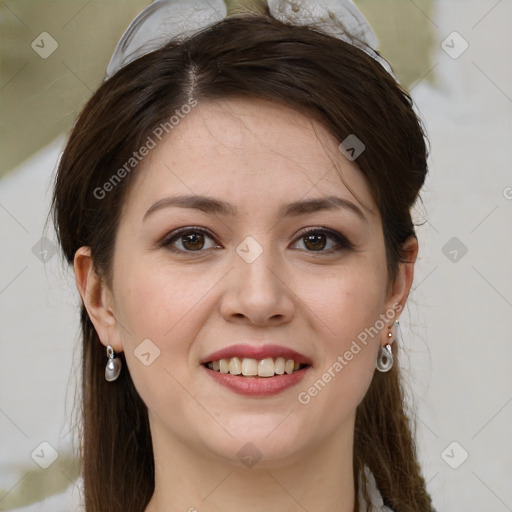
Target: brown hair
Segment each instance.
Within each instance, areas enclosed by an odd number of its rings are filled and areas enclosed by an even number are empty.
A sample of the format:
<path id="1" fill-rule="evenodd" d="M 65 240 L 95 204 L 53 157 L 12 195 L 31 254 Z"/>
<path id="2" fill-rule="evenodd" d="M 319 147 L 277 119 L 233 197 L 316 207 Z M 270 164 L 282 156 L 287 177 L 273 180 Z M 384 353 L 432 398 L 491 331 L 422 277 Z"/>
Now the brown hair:
<path id="1" fill-rule="evenodd" d="M 353 133 L 367 146 L 356 162 L 366 178 L 381 214 L 390 284 L 395 279 L 399 263 L 407 260 L 402 244 L 415 233 L 410 213 L 427 173 L 427 148 L 422 125 L 414 111 L 411 98 L 375 60 L 356 47 L 312 29 L 283 24 L 262 12 L 229 17 L 181 43 L 173 42 L 126 65 L 98 89 L 80 113 L 58 165 L 52 208 L 59 241 L 68 263 L 72 264 L 78 247 L 90 246 L 95 270 L 110 286 L 112 281 L 112 257 L 121 209 L 134 172 L 130 173 L 100 200 L 94 193 L 141 147 L 156 127 L 191 99 L 202 100 L 250 95 L 276 101 L 307 114 L 325 126 L 340 142 Z M 81 454 L 86 510 L 90 512 L 142 512 L 154 492 L 154 463 L 147 409 L 136 391 L 126 363 L 117 382 L 107 383 L 104 378 L 105 351 L 82 303 L 81 322 L 83 340 Z M 357 408 L 354 447 L 354 470 L 357 512 L 357 477 L 365 464 L 372 471 L 385 503 L 397 512 L 427 512 L 433 510 L 419 466 L 409 418 L 406 413 L 395 342 L 395 365 L 389 373 L 376 372 L 366 395 Z"/>

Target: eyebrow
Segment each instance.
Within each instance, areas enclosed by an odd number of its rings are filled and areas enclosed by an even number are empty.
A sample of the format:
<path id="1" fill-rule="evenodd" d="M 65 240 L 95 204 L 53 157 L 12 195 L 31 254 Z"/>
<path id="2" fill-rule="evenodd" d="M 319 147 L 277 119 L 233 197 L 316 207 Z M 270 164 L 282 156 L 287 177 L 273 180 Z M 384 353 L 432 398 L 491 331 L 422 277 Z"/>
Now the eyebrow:
<path id="1" fill-rule="evenodd" d="M 167 197 L 158 201 L 149 208 L 144 215 L 143 222 L 152 214 L 157 211 L 166 208 L 175 207 L 195 209 L 208 213 L 226 216 L 234 216 L 238 215 L 238 210 L 236 206 L 221 200 L 206 196 L 196 195 L 183 195 L 179 196 Z M 297 201 L 282 206 L 279 212 L 279 217 L 291 217 L 314 213 L 320 211 L 340 209 L 347 209 L 355 214 L 364 221 L 368 223 L 368 220 L 360 208 L 354 203 L 344 198 L 336 196 L 329 196 L 325 197 Z"/>

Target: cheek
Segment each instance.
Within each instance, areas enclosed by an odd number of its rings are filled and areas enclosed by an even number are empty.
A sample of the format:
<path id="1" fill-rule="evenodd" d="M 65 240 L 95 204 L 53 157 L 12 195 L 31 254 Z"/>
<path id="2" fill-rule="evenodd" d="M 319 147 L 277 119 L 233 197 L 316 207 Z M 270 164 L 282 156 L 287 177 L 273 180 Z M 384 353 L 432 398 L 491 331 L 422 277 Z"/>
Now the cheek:
<path id="1" fill-rule="evenodd" d="M 183 390 L 178 383 L 187 384 L 193 365 L 198 363 L 190 359 L 190 347 L 208 316 L 208 302 L 206 294 L 213 287 L 218 278 L 193 271 L 183 272 L 176 268 L 161 266 L 135 258 L 125 261 L 120 258 L 116 269 L 118 273 L 114 283 L 114 291 L 116 298 L 116 315 L 120 328 L 120 334 L 127 363 L 134 383 L 145 403 L 151 408 L 152 404 L 158 404 L 160 400 L 179 402 Z"/>
<path id="2" fill-rule="evenodd" d="M 316 323 L 315 329 L 321 328 L 323 336 L 325 353 L 332 355 L 348 349 L 350 342 L 367 329 L 374 325 L 381 314 L 385 303 L 385 290 L 386 280 L 385 267 L 375 258 L 371 260 L 367 258 L 353 265 L 348 265 L 327 276 L 309 276 L 297 281 L 298 285 L 297 294 L 313 313 L 311 320 Z"/>
<path id="3" fill-rule="evenodd" d="M 379 341 L 379 333 L 383 326 L 381 316 L 384 311 L 386 275 L 384 266 L 373 260 L 374 264 L 352 267 L 322 282 L 321 289 L 313 294 L 311 284 L 305 281 L 303 295 L 309 294 L 310 306 L 317 316 L 317 330 L 321 331 L 321 339 L 320 362 L 311 378 L 297 390 L 297 401 L 311 416 L 316 418 L 328 430 L 334 430 L 351 415 L 366 393 L 374 373 Z"/>
<path id="4" fill-rule="evenodd" d="M 140 337 L 154 339 L 155 343 L 168 343 L 170 339 L 176 339 L 176 333 L 181 331 L 185 325 L 190 324 L 191 317 L 196 317 L 198 311 L 207 291 L 215 285 L 215 276 L 203 273 L 196 269 L 185 270 L 179 267 L 157 264 L 153 261 L 133 258 L 128 262 L 124 262 L 118 266 L 119 271 L 115 295 L 121 299 L 116 300 L 116 311 L 118 319 L 126 325 L 126 331 L 123 336 L 131 345 L 140 341 Z"/>
<path id="5" fill-rule="evenodd" d="M 308 424 L 307 434 L 313 437 L 320 424 L 324 434 L 332 433 L 347 422 L 355 414 L 355 410 L 366 394 L 375 370 L 379 336 L 375 329 L 376 320 L 380 312 L 376 298 L 369 295 L 367 300 L 343 300 L 339 303 L 346 307 L 341 311 L 337 308 L 332 309 L 329 322 L 334 332 L 323 338 L 323 345 L 319 364 L 296 392 L 297 407 L 306 418 L 316 418 Z"/>

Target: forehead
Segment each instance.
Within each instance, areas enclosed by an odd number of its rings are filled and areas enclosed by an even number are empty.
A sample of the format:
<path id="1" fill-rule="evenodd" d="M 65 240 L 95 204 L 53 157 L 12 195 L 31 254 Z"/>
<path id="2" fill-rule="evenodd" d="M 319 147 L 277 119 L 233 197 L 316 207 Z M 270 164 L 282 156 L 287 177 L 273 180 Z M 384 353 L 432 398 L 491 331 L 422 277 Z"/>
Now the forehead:
<path id="1" fill-rule="evenodd" d="M 166 194 L 180 193 L 209 195 L 219 198 L 229 198 L 230 202 L 266 204 L 337 194 L 357 202 L 366 213 L 376 214 L 376 208 L 365 178 L 355 163 L 345 158 L 338 149 L 339 141 L 319 123 L 302 113 L 278 103 L 258 98 L 243 97 L 201 102 L 182 118 L 142 161 L 134 178 L 128 203 L 142 205 L 159 200 Z"/>

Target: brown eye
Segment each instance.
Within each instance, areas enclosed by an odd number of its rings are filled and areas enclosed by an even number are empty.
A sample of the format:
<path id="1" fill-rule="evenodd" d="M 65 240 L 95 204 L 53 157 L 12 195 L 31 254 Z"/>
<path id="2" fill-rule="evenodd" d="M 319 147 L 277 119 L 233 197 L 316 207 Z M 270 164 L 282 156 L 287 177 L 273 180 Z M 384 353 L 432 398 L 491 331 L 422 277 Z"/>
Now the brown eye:
<path id="1" fill-rule="evenodd" d="M 202 249 L 204 245 L 204 234 L 200 233 L 194 233 L 188 234 L 181 237 L 182 241 L 182 245 L 188 250 L 192 250 L 193 251 Z"/>
<path id="2" fill-rule="evenodd" d="M 326 228 L 317 228 L 303 231 L 300 235 L 297 243 L 302 242 L 307 252 L 317 252 L 327 254 L 337 252 L 344 250 L 354 250 L 354 246 L 341 234 Z"/>
<path id="3" fill-rule="evenodd" d="M 315 251 L 324 249 L 326 245 L 326 238 L 325 234 L 312 233 L 305 236 L 303 238 L 305 246 L 309 249 Z"/>
<path id="4" fill-rule="evenodd" d="M 218 247 L 220 247 L 213 242 L 213 237 L 203 230 L 196 228 L 197 229 L 186 228 L 177 231 L 173 233 L 162 242 L 162 246 L 167 247 L 170 251 L 183 253 L 190 252 L 204 252 L 204 250 Z"/>

